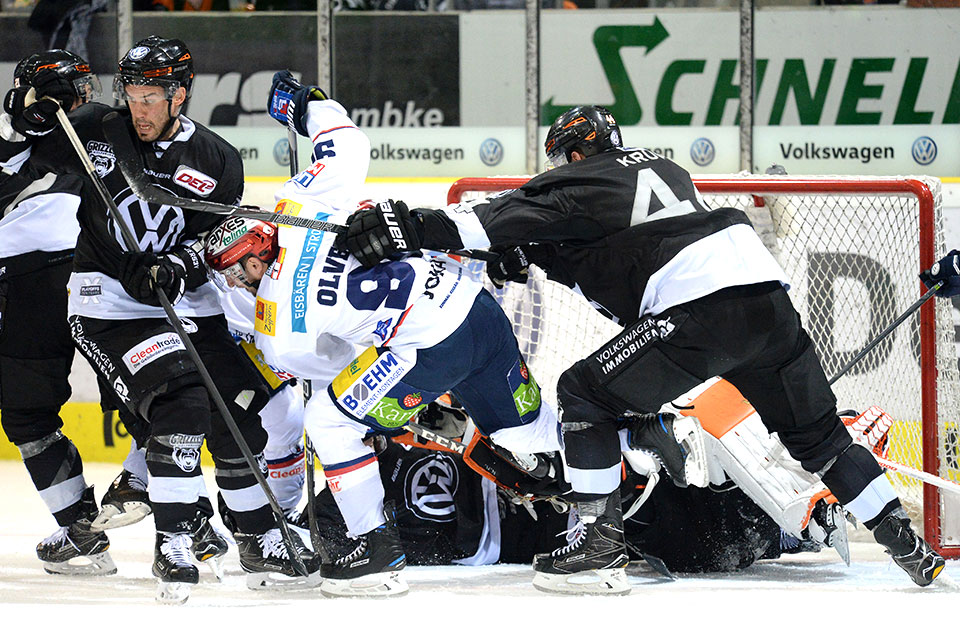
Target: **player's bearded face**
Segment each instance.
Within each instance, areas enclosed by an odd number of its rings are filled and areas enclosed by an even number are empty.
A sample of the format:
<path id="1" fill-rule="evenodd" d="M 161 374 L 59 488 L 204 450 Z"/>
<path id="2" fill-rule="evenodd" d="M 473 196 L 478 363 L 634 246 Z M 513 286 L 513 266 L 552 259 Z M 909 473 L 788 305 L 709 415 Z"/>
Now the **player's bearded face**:
<path id="1" fill-rule="evenodd" d="M 170 119 L 170 107 L 174 107 L 174 113 L 178 113 L 182 100 L 177 100 L 179 94 L 173 98 L 172 102 L 168 103 L 164 89 L 156 86 L 148 86 L 126 85 L 125 90 L 125 98 L 130 111 L 135 131 L 140 140 L 147 142 L 155 142 L 166 129 L 165 139 L 173 136 L 176 132 L 177 126 L 166 128 Z"/>

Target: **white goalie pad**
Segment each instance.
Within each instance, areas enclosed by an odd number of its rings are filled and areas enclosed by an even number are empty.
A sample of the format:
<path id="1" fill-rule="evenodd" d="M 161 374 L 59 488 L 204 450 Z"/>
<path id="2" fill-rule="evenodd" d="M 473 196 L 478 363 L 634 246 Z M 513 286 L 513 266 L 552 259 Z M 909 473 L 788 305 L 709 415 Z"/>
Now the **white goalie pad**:
<path id="1" fill-rule="evenodd" d="M 725 381 L 718 380 L 704 389 L 704 384 L 697 388 L 697 393 L 682 400 L 689 409 L 683 409 L 682 414 L 697 416 L 703 429 L 711 482 L 716 483 L 721 470 L 728 477 L 787 532 L 801 539 L 815 503 L 831 494 L 818 477 L 804 470 L 799 463 L 790 456 L 775 434 L 769 434 L 758 415 L 734 387 Z"/>

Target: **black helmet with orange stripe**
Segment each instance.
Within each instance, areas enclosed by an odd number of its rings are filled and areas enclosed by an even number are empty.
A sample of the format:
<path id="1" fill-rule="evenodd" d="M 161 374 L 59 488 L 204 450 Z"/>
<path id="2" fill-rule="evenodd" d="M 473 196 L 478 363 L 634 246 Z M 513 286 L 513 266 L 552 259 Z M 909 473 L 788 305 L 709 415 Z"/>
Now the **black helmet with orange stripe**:
<path id="1" fill-rule="evenodd" d="M 125 85 L 145 85 L 162 87 L 169 101 L 178 88 L 183 87 L 188 98 L 191 94 L 194 77 L 193 59 L 184 42 L 178 39 L 168 39 L 152 35 L 135 44 L 120 60 L 118 71 L 114 79 L 114 95 L 121 103 L 126 97 L 124 90 Z"/>
<path id="2" fill-rule="evenodd" d="M 545 151 L 548 159 L 555 166 L 561 166 L 570 162 L 572 152 L 577 151 L 587 157 L 618 148 L 622 145 L 621 131 L 610 111 L 603 106 L 578 106 L 567 111 L 558 117 L 548 131 L 545 143 Z"/>
<path id="3" fill-rule="evenodd" d="M 33 54 L 22 60 L 16 66 L 14 72 L 14 87 L 29 86 L 37 72 L 43 69 L 54 69 L 56 73 L 64 78 L 72 84 L 76 97 L 82 102 L 88 102 L 100 96 L 101 92 L 101 86 L 97 76 L 92 73 L 90 66 L 83 58 L 69 51 L 61 49 L 53 49 Z M 63 108 L 69 108 L 68 104 Z"/>

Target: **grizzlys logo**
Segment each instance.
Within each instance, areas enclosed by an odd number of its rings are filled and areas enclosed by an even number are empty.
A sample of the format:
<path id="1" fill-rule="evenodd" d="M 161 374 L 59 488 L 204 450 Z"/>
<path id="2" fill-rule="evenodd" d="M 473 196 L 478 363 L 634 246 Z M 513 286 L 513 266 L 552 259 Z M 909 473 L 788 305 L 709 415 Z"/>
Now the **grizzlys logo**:
<path id="1" fill-rule="evenodd" d="M 139 250 L 147 252 L 160 252 L 168 250 L 178 241 L 185 227 L 185 219 L 181 208 L 140 201 L 128 187 L 115 196 L 119 211 L 137 239 Z M 122 246 L 127 246 L 111 218 L 110 228 Z M 159 188 L 169 192 L 169 189 L 156 185 Z"/>
<path id="2" fill-rule="evenodd" d="M 173 450 L 172 455 L 173 460 L 178 467 L 186 473 L 190 473 L 198 467 L 200 463 L 200 450 L 203 440 L 203 434 L 194 435 L 190 434 L 172 434 L 169 439 L 170 446 Z"/>
<path id="3" fill-rule="evenodd" d="M 111 145 L 103 142 L 93 141 L 88 141 L 86 147 L 87 151 L 99 177 L 103 178 L 114 170 L 116 159 Z"/>

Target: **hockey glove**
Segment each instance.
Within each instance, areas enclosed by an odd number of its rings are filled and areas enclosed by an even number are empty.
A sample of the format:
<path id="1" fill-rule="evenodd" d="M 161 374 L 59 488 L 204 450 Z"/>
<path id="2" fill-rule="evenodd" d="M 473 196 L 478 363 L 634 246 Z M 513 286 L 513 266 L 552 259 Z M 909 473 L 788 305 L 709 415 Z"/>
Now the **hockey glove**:
<path id="1" fill-rule="evenodd" d="M 526 283 L 528 279 L 528 270 L 530 261 L 522 247 L 515 246 L 513 247 L 491 247 L 492 251 L 499 253 L 499 258 L 495 261 L 487 263 L 487 274 L 497 289 L 503 288 L 507 281 L 522 283 Z"/>
<path id="2" fill-rule="evenodd" d="M 287 70 L 274 73 L 268 101 L 268 111 L 269 115 L 302 136 L 309 137 L 305 124 L 307 109 L 307 103 L 312 100 L 325 100 L 329 97 L 317 86 L 304 86 Z"/>
<path id="3" fill-rule="evenodd" d="M 934 287 L 938 282 L 943 284 L 935 295 L 943 298 L 952 297 L 960 294 L 960 251 L 952 250 L 929 269 L 920 274 L 921 281 L 928 289 Z"/>
<path id="4" fill-rule="evenodd" d="M 56 111 L 60 108 L 57 102 L 46 100 L 36 101 L 29 105 L 25 105 L 25 99 L 30 87 L 25 86 L 9 90 L 4 99 L 4 109 L 11 117 L 11 125 L 15 131 L 27 137 L 36 137 L 43 136 L 51 132 L 57 125 Z"/>
<path id="5" fill-rule="evenodd" d="M 69 112 L 75 101 L 79 96 L 72 82 L 52 69 L 40 69 L 34 76 L 31 83 L 36 92 L 38 102 L 44 98 L 50 98 L 57 101 L 65 111 Z"/>
<path id="6" fill-rule="evenodd" d="M 176 305 L 183 296 L 186 289 L 193 289 L 207 281 L 206 271 L 198 253 L 187 247 L 180 247 L 174 251 L 162 254 L 150 253 L 125 253 L 122 260 L 118 279 L 126 292 L 137 301 L 152 306 L 160 306 L 158 289 L 163 291 L 172 305 Z"/>
<path id="7" fill-rule="evenodd" d="M 356 212 L 347 221 L 348 230 L 337 237 L 337 248 L 350 252 L 365 268 L 371 268 L 384 259 L 399 253 L 419 251 L 422 245 L 422 225 L 416 217 L 410 215 L 408 208 L 402 201 L 387 200 L 379 203 L 372 209 L 364 209 Z"/>

